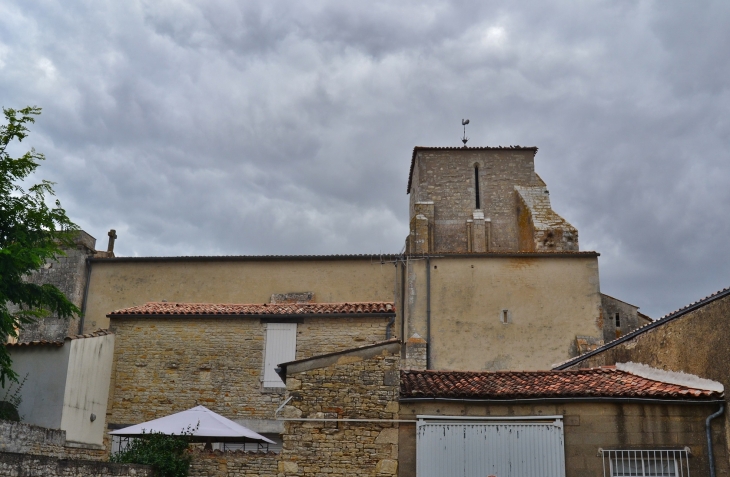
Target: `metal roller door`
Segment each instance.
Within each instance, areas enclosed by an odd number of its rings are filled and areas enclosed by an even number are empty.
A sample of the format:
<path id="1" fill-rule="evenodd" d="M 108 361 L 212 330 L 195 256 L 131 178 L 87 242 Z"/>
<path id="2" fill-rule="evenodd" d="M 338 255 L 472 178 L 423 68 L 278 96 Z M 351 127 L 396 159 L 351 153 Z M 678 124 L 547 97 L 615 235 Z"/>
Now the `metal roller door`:
<path id="1" fill-rule="evenodd" d="M 447 417 L 436 419 L 419 416 L 417 427 L 417 477 L 565 477 L 565 466 L 563 428 L 561 416 L 542 417 L 538 420 L 498 421 L 471 420 Z"/>

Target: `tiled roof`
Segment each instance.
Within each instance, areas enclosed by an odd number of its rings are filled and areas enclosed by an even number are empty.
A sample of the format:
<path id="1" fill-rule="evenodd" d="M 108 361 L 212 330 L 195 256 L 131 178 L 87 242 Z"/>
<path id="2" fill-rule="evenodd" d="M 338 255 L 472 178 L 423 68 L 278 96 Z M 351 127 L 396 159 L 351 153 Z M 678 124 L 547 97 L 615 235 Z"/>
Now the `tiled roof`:
<path id="1" fill-rule="evenodd" d="M 6 346 L 11 347 L 45 346 L 54 346 L 59 347 L 63 346 L 66 340 L 71 340 L 89 338 L 110 335 L 114 334 L 112 332 L 106 329 L 100 329 L 90 333 L 68 336 L 63 339 L 65 340 L 37 340 L 25 342 L 6 343 Z"/>
<path id="2" fill-rule="evenodd" d="M 533 152 L 533 156 L 537 153 L 538 149 L 537 147 L 525 147 L 517 145 L 512 146 L 481 147 L 431 147 L 415 146 L 413 152 L 408 181 L 407 194 L 410 194 L 412 183 L 412 179 L 417 151 L 431 151 L 429 150 L 437 151 L 441 150 L 466 151 L 477 151 L 498 150 L 502 150 L 506 149 L 511 150 L 528 150 Z"/>
<path id="3" fill-rule="evenodd" d="M 607 367 L 572 371 L 548 371 L 462 372 L 438 371 L 401 371 L 401 382 L 400 395 L 402 399 L 415 398 L 434 398 L 500 400 L 546 398 L 612 398 L 702 400 L 716 399 L 722 397 L 722 393 L 652 380 L 612 368 Z"/>
<path id="4" fill-rule="evenodd" d="M 393 303 L 383 302 L 324 303 L 301 303 L 261 304 L 227 304 L 151 302 L 143 305 L 113 311 L 107 316 L 138 315 L 276 315 L 331 315 L 354 314 L 362 315 L 375 314 L 395 314 L 395 309 Z"/>
<path id="5" fill-rule="evenodd" d="M 553 369 L 565 369 L 601 352 L 624 342 L 632 339 L 638 335 L 676 319 L 726 296 L 730 296 L 730 287 L 723 289 L 664 316 L 653 321 L 601 346 L 601 347 L 553 366 Z"/>

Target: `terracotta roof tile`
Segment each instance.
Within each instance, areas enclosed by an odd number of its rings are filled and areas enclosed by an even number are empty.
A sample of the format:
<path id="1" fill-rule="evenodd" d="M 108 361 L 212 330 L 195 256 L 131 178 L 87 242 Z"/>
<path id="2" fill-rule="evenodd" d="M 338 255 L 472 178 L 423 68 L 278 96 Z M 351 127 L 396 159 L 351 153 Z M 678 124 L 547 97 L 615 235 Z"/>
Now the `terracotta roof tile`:
<path id="1" fill-rule="evenodd" d="M 400 394 L 403 399 L 416 398 L 486 399 L 484 400 L 551 398 L 620 398 L 702 400 L 708 400 L 722 397 L 723 393 L 656 381 L 612 368 L 595 368 L 572 371 L 526 371 L 482 372 L 420 371 L 401 371 L 401 381 Z"/>
<path id="2" fill-rule="evenodd" d="M 377 314 L 395 314 L 395 309 L 393 303 L 383 302 L 324 303 L 292 303 L 270 304 L 227 304 L 151 302 L 143 305 L 113 311 L 107 316 L 140 315 L 275 315 L 327 315 L 356 314 L 360 315 Z"/>

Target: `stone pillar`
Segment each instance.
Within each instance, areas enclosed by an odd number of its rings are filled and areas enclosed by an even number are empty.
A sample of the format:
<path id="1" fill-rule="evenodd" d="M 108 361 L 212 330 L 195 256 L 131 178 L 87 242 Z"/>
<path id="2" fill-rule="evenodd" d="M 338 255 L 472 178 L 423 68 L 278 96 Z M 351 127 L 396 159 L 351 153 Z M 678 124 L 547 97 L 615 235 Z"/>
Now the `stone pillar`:
<path id="1" fill-rule="evenodd" d="M 431 200 L 424 202 L 416 202 L 414 210 L 415 214 L 411 219 L 410 227 L 411 231 L 410 237 L 411 241 L 409 249 L 409 253 L 420 254 L 426 254 L 433 251 L 433 235 L 434 213 L 434 204 Z"/>
<path id="2" fill-rule="evenodd" d="M 421 370 L 425 370 L 427 366 L 427 342 L 419 334 L 415 333 L 405 342 L 405 359 L 403 363 L 403 369 Z"/>
<path id="3" fill-rule="evenodd" d="M 483 253 L 487 251 L 486 240 L 486 231 L 484 214 L 481 209 L 475 209 L 473 213 L 472 238 L 472 251 L 476 253 Z"/>

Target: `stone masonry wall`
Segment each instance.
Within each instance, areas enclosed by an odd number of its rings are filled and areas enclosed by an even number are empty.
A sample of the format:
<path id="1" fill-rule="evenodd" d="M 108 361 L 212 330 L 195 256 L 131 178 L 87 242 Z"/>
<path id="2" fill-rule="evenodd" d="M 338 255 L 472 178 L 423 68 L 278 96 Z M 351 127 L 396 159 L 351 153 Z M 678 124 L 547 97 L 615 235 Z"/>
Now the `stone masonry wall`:
<path id="1" fill-rule="evenodd" d="M 491 251 L 517 251 L 519 246 L 514 185 L 535 186 L 539 184 L 534 168 L 534 149 L 464 149 L 448 150 L 424 150 L 417 153 L 410 198 L 410 218 L 414 215 L 416 202 L 434 201 L 434 252 L 467 252 L 467 231 L 466 222 L 477 208 L 476 200 L 474 164 L 479 165 L 480 205 L 486 218 L 491 218 Z"/>
<path id="2" fill-rule="evenodd" d="M 166 317 L 162 318 L 114 318 L 110 324 L 116 338 L 107 423 L 116 425 L 139 423 L 193 407 L 200 404 L 231 419 L 274 419 L 274 412 L 284 399 L 283 392 L 266 392 L 261 387 L 265 340 L 265 324 L 257 318 L 185 318 Z M 300 359 L 381 341 L 385 338 L 388 318 L 376 317 L 355 318 L 333 317 L 329 318 L 307 318 L 297 325 L 297 341 L 296 358 Z"/>
<path id="3" fill-rule="evenodd" d="M 192 451 L 192 459 L 189 476 L 192 477 L 277 477 L 279 454 L 269 453 L 205 451 Z"/>
<path id="4" fill-rule="evenodd" d="M 37 284 L 53 284 L 72 302 L 81 309 L 87 276 L 86 269 L 86 259 L 94 254 L 95 239 L 85 232 L 81 231 L 75 241 L 77 247 L 65 250 L 66 255 L 58 257 L 55 261 L 48 262 L 39 270 L 31 275 L 27 281 Z M 19 342 L 25 342 L 39 340 L 60 341 L 69 335 L 79 334 L 79 324 L 78 317 L 68 320 L 59 318 L 55 316 L 49 316 L 25 326 L 19 333 Z"/>
<path id="5" fill-rule="evenodd" d="M 726 410 L 722 417 L 725 421 L 726 443 L 730 443 L 730 413 L 728 407 L 727 391 L 730 387 L 730 368 L 726 365 L 730 360 L 730 327 L 728 319 L 730 315 L 730 295 L 725 294 L 696 309 L 665 323 L 637 335 L 631 339 L 617 344 L 574 364 L 570 369 L 579 369 L 611 365 L 621 362 L 635 362 L 666 370 L 688 373 L 721 382 L 726 390 Z M 730 460 L 730 447 L 725 454 Z"/>
<path id="6" fill-rule="evenodd" d="M 0 452 L 0 476 L 19 477 L 143 477 L 154 477 L 153 469 L 149 466 L 77 460 L 68 460 L 45 456 L 36 455 Z"/>
<path id="7" fill-rule="evenodd" d="M 0 452 L 13 453 L 22 453 L 47 456 L 68 459 L 66 458 L 96 460 L 102 460 L 107 456 L 103 450 L 79 445 L 67 445 L 65 430 L 53 429 L 18 422 L 0 420 Z"/>
<path id="8" fill-rule="evenodd" d="M 77 476 L 81 477 L 92 476 L 98 477 L 115 476 L 152 476 L 151 468 L 144 466 L 132 466 L 99 462 L 107 458 L 104 450 L 69 444 L 66 441 L 66 431 L 46 428 L 20 422 L 0 421 L 0 476 L 28 477 L 33 476 L 46 477 Z"/>
<path id="9" fill-rule="evenodd" d="M 282 413 L 283 417 L 306 419 L 378 419 L 389 420 L 398 418 L 398 383 L 399 353 L 393 355 L 385 348 L 381 354 L 366 359 L 350 354 L 343 354 L 334 365 L 287 375 L 287 393 L 293 398 Z M 372 422 L 314 421 L 287 421 L 279 467 L 280 476 L 320 477 L 325 475 L 335 477 L 356 476 L 391 476 L 397 474 L 398 442 L 398 424 L 394 422 Z"/>
<path id="10" fill-rule="evenodd" d="M 638 319 L 638 307 L 632 305 L 621 301 L 605 294 L 601 294 L 601 308 L 603 323 L 603 334 L 604 342 L 607 343 L 619 337 L 636 329 L 640 326 Z M 616 326 L 616 314 L 619 314 L 619 327 Z"/>

